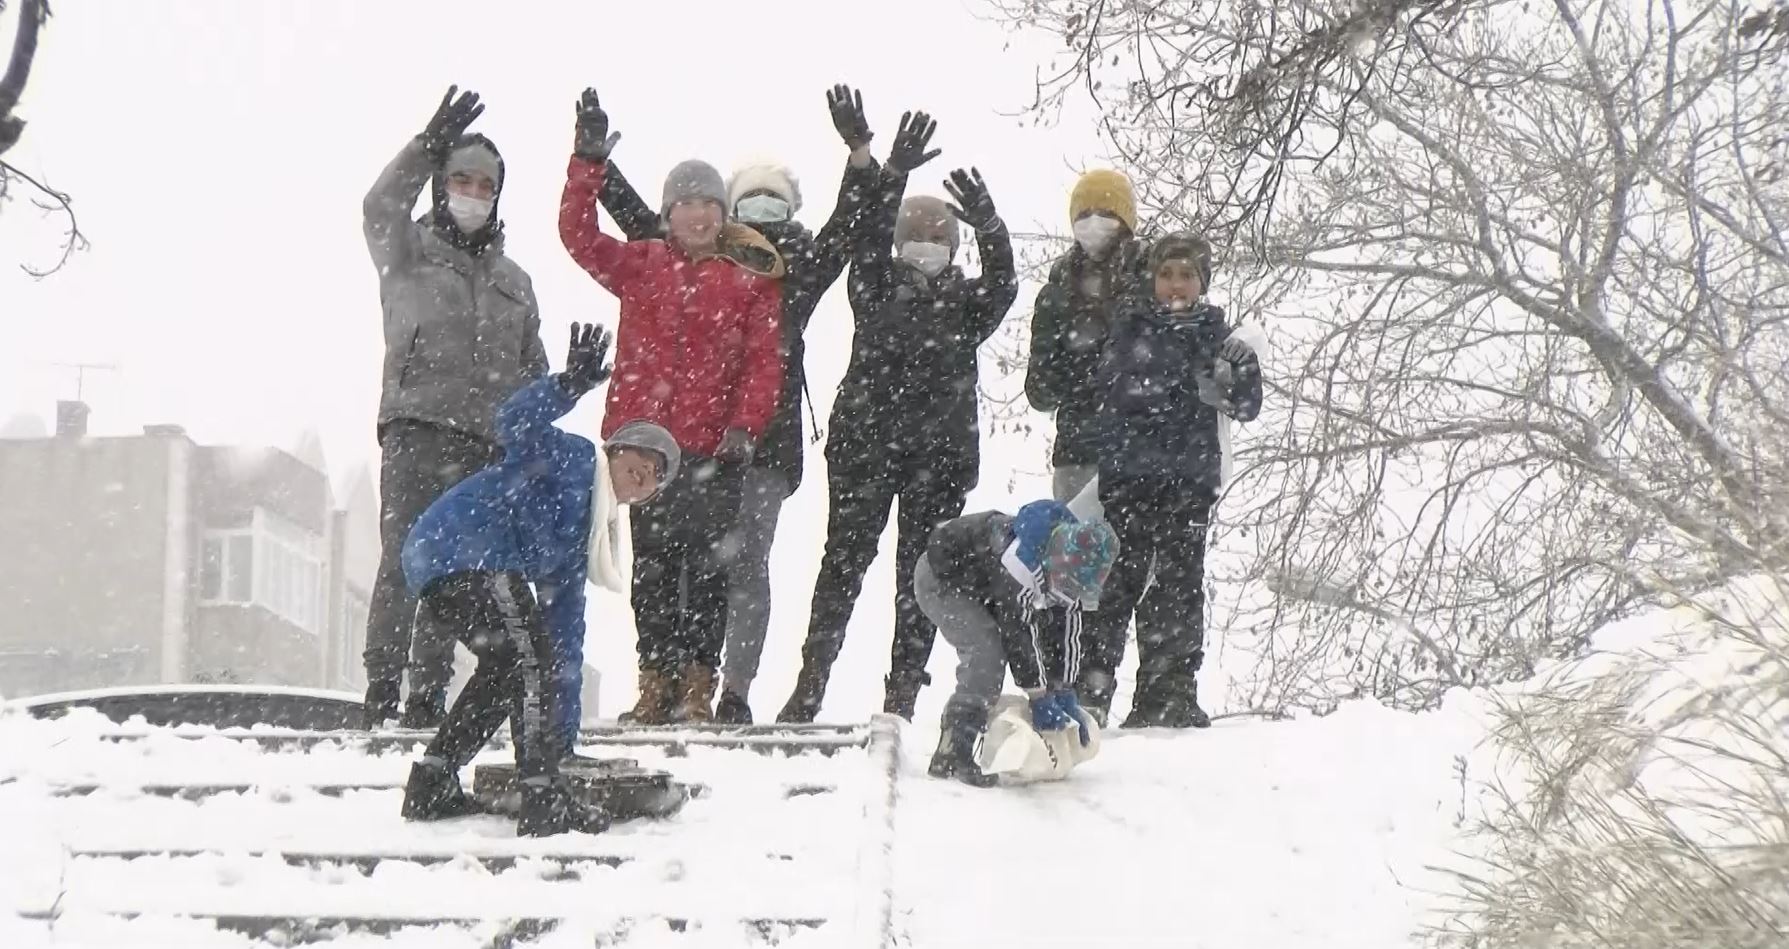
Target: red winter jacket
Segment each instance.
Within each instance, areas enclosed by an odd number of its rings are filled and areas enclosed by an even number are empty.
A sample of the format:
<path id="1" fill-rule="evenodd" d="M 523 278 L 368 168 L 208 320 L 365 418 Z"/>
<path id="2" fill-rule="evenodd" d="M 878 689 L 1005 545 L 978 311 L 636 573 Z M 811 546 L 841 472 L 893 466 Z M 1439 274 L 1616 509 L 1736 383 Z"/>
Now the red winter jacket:
<path id="1" fill-rule="evenodd" d="M 597 196 L 607 166 L 573 157 L 560 207 L 559 229 L 562 241 L 574 260 L 621 301 L 616 353 L 601 430 L 605 439 L 630 420 L 648 420 L 669 429 L 682 451 L 712 456 L 728 428 L 739 428 L 760 439 L 774 414 L 783 376 L 779 326 L 782 264 L 771 245 L 748 228 L 730 223 L 723 227 L 720 254 L 695 260 L 666 240 L 622 241 L 601 232 L 597 222 Z"/>

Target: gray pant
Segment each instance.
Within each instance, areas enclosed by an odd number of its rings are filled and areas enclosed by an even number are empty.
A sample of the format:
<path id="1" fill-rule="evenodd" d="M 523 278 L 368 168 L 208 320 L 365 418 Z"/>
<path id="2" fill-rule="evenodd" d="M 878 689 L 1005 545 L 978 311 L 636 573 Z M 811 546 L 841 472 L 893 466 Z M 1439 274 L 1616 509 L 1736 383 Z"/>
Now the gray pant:
<path id="1" fill-rule="evenodd" d="M 1053 469 L 1053 494 L 1056 501 L 1066 503 L 1074 499 L 1098 473 L 1098 466 L 1094 464 L 1087 465 L 1059 465 Z"/>
<path id="2" fill-rule="evenodd" d="M 496 445 L 465 433 L 426 423 L 401 420 L 388 423 L 381 434 L 380 506 L 381 559 L 371 598 L 363 658 L 369 683 L 398 680 L 409 657 L 411 694 L 445 690 L 451 681 L 455 631 L 438 629 L 438 623 L 416 623 L 417 600 L 407 589 L 401 563 L 402 547 L 413 525 L 431 503 L 460 481 L 498 461 L 502 452 Z"/>
<path id="3" fill-rule="evenodd" d="M 914 591 L 920 609 L 957 653 L 956 687 L 946 706 L 945 716 L 948 723 L 955 709 L 972 709 L 984 713 L 1000 695 L 1005 681 L 1005 655 L 1002 637 L 997 622 L 984 604 L 943 587 L 926 557 L 921 557 L 915 570 Z"/>
<path id="4" fill-rule="evenodd" d="M 771 609 L 770 556 L 776 525 L 789 485 L 785 474 L 768 468 L 754 467 L 747 469 L 737 524 L 739 550 L 729 569 L 729 597 L 723 670 L 723 689 L 745 698 L 757 673 L 766 639 Z"/>

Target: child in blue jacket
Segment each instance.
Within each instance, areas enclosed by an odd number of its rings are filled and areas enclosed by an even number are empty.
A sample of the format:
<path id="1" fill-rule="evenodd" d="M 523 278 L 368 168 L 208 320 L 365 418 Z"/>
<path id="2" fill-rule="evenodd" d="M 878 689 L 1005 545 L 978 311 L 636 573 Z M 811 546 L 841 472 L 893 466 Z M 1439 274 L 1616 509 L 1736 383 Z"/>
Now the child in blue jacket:
<path id="1" fill-rule="evenodd" d="M 478 665 L 419 762 L 413 766 L 403 805 L 405 818 L 431 820 L 472 812 L 457 775 L 506 719 L 510 722 L 523 791 L 518 833 L 535 837 L 572 829 L 599 831 L 607 824 L 602 814 L 581 813 L 557 778 L 559 762 L 572 748 L 579 720 L 586 579 L 612 552 L 605 537 L 615 504 L 643 503 L 674 478 L 681 455 L 668 431 L 641 421 L 619 428 L 600 455 L 589 440 L 561 431 L 553 423 L 611 374 L 604 358 L 610 341 L 606 329 L 574 324 L 566 370 L 533 382 L 514 393 L 497 412 L 494 428 L 505 455 L 500 463 L 456 485 L 428 508 L 411 531 L 401 556 L 407 583 L 420 600 L 418 621 L 438 624 L 478 656 Z"/>

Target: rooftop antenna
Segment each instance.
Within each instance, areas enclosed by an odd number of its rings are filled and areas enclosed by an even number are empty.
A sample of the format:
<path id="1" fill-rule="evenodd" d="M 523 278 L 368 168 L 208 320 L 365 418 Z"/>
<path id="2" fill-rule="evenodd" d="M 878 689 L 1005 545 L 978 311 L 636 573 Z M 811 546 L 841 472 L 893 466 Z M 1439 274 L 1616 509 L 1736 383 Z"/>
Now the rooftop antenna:
<path id="1" fill-rule="evenodd" d="M 103 363 L 69 363 L 60 362 L 52 364 L 61 368 L 75 369 L 77 379 L 77 386 L 76 401 L 84 401 L 84 388 L 85 376 L 88 370 L 107 371 L 116 371 L 120 368 L 115 364 Z"/>

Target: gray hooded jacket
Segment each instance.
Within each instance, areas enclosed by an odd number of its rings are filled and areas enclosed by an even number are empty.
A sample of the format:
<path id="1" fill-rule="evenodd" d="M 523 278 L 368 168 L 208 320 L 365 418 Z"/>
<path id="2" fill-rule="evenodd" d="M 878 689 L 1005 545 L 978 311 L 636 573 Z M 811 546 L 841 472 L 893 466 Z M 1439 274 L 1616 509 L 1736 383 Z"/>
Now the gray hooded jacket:
<path id="1" fill-rule="evenodd" d="M 412 209 L 435 169 L 427 152 L 413 139 L 385 169 L 363 201 L 364 235 L 380 280 L 385 348 L 379 427 L 398 419 L 427 422 L 495 441 L 492 426 L 495 408 L 525 383 L 546 373 L 548 362 L 539 333 L 539 310 L 529 275 L 503 254 L 500 235 L 476 255 L 453 245 L 432 228 L 429 215 L 413 220 Z"/>

